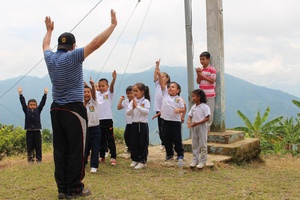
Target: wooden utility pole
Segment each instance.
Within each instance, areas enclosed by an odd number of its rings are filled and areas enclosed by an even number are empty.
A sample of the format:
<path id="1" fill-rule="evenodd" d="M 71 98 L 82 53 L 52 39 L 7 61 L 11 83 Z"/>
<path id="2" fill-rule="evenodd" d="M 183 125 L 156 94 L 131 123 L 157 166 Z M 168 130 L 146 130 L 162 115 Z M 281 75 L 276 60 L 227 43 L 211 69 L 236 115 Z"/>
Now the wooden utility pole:
<path id="1" fill-rule="evenodd" d="M 211 65 L 214 66 L 217 72 L 216 80 L 216 88 L 215 107 L 213 123 L 211 126 L 211 132 L 225 132 L 225 96 L 224 73 L 224 45 L 223 22 L 223 11 L 222 0 L 206 0 L 207 32 L 207 49 L 211 55 Z"/>

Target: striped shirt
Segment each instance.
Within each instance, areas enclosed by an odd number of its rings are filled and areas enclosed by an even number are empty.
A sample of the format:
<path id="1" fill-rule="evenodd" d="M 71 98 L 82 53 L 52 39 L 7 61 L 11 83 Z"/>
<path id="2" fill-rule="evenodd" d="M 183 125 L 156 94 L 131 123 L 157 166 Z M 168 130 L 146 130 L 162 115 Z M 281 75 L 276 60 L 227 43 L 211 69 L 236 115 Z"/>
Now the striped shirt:
<path id="1" fill-rule="evenodd" d="M 203 90 L 205 93 L 207 98 L 212 98 L 216 96 L 215 87 L 215 83 L 211 83 L 206 80 L 202 79 L 200 81 L 199 88 Z M 216 80 L 216 71 L 214 67 L 213 66 L 209 66 L 206 68 L 202 68 L 202 74 L 206 77 L 210 79 Z"/>
<path id="2" fill-rule="evenodd" d="M 64 105 L 69 103 L 78 102 L 83 102 L 84 89 L 83 74 L 82 67 L 82 63 L 84 60 L 84 48 L 79 48 L 74 50 L 66 52 L 59 50 L 57 52 L 53 52 L 50 50 L 46 50 L 44 53 L 44 57 L 52 84 L 52 96 L 54 102 L 60 105 Z"/>

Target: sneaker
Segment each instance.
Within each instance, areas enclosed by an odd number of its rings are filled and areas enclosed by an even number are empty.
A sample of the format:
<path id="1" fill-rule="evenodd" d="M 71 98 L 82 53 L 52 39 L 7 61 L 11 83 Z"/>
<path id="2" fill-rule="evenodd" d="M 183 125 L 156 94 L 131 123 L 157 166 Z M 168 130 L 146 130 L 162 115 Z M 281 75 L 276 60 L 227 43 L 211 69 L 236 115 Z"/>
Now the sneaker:
<path id="1" fill-rule="evenodd" d="M 163 145 L 161 145 L 160 148 L 160 150 L 164 151 L 165 150 L 165 146 Z"/>
<path id="2" fill-rule="evenodd" d="M 176 162 L 180 160 L 183 160 L 183 156 L 179 156 L 176 158 Z"/>
<path id="3" fill-rule="evenodd" d="M 58 199 L 65 199 L 67 195 L 64 193 L 59 193 L 58 195 Z"/>
<path id="4" fill-rule="evenodd" d="M 165 161 L 168 161 L 173 159 L 173 156 L 166 156 Z"/>
<path id="5" fill-rule="evenodd" d="M 193 161 L 190 165 L 191 168 L 195 168 L 197 165 L 198 164 L 194 162 Z"/>
<path id="6" fill-rule="evenodd" d="M 132 167 L 132 168 L 137 166 L 138 164 L 138 162 L 132 161 L 132 164 L 131 162 L 130 167 Z"/>
<path id="7" fill-rule="evenodd" d="M 89 189 L 83 188 L 83 189 L 80 194 L 79 192 L 78 194 L 74 193 L 70 195 L 66 195 L 67 200 L 68 199 L 72 199 L 80 197 L 83 197 L 91 195 L 91 193 Z"/>
<path id="8" fill-rule="evenodd" d="M 133 168 L 136 169 L 141 169 L 145 167 L 145 164 L 141 163 L 139 163 Z"/>
<path id="9" fill-rule="evenodd" d="M 90 171 L 92 173 L 96 173 L 97 172 L 97 168 L 93 168 L 93 166 Z"/>
<path id="10" fill-rule="evenodd" d="M 112 158 L 111 158 L 110 163 L 113 167 L 114 166 L 117 164 L 116 159 Z"/>
<path id="11" fill-rule="evenodd" d="M 99 161 L 99 163 L 104 163 L 105 162 L 105 158 L 101 158 L 100 156 Z"/>
<path id="12" fill-rule="evenodd" d="M 205 164 L 201 163 L 200 162 L 197 166 L 196 164 L 196 168 L 200 169 L 204 168 Z"/>

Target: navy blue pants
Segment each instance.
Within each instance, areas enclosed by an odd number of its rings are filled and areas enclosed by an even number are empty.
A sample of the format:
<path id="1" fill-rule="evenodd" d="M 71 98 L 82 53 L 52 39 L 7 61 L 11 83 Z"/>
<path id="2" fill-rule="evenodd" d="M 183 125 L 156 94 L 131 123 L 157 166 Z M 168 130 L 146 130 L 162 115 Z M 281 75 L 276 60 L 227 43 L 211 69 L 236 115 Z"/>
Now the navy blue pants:
<path id="1" fill-rule="evenodd" d="M 126 124 L 125 130 L 124 133 L 124 137 L 125 143 L 128 148 L 128 151 L 131 151 L 130 144 L 130 136 L 131 128 L 132 124 Z"/>
<path id="2" fill-rule="evenodd" d="M 27 158 L 28 162 L 34 162 L 34 158 L 36 158 L 36 162 L 41 162 L 42 160 L 42 143 L 41 134 L 40 130 L 27 130 L 26 132 L 26 136 L 27 154 Z"/>
<path id="3" fill-rule="evenodd" d="M 159 116 L 157 117 L 158 127 L 158 131 L 159 137 L 161 141 L 161 145 L 164 145 L 164 140 L 163 142 L 164 139 L 162 129 L 162 121 L 163 119 Z M 156 114 L 160 112 L 158 111 L 156 111 Z"/>
<path id="4" fill-rule="evenodd" d="M 147 161 L 148 152 L 149 138 L 149 130 L 148 123 L 132 123 L 130 135 L 130 141 L 131 157 L 132 161 L 143 163 L 145 164 Z"/>
<path id="5" fill-rule="evenodd" d="M 51 117 L 53 133 L 54 160 L 55 166 L 55 178 L 57 185 L 59 193 L 64 193 L 70 195 L 75 194 L 79 194 L 82 192 L 84 185 L 82 181 L 85 175 L 84 161 L 85 147 L 85 140 L 87 129 L 87 112 L 85 107 L 81 101 L 77 103 L 71 103 L 64 105 L 59 105 L 55 103 L 52 103 L 51 108 Z"/>
<path id="6" fill-rule="evenodd" d="M 91 152 L 90 163 L 90 167 L 97 168 L 99 167 L 99 159 L 100 141 L 100 126 L 98 125 L 99 126 L 90 127 L 88 128 L 88 132 L 87 136 L 86 145 L 85 164 L 87 164 L 87 159 L 90 154 L 90 150 Z"/>
<path id="7" fill-rule="evenodd" d="M 178 156 L 184 156 L 184 150 L 182 144 L 181 126 L 181 122 L 163 120 L 162 124 L 162 128 L 164 139 L 166 154 L 166 156 L 170 157 L 174 156 L 174 152 L 173 147 L 174 147 L 176 152 Z"/>

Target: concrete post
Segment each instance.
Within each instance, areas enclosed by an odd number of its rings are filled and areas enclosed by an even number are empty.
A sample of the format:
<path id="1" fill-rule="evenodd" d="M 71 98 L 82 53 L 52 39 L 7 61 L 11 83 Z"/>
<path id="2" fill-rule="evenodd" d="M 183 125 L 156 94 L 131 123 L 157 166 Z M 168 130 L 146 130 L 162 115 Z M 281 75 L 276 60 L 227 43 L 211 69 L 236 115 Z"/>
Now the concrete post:
<path id="1" fill-rule="evenodd" d="M 225 132 L 225 96 L 224 73 L 224 46 L 223 23 L 223 13 L 222 0 L 206 0 L 207 29 L 207 49 L 211 55 L 211 65 L 214 66 L 217 72 L 216 90 L 215 107 L 213 123 L 211 126 L 211 132 Z"/>

